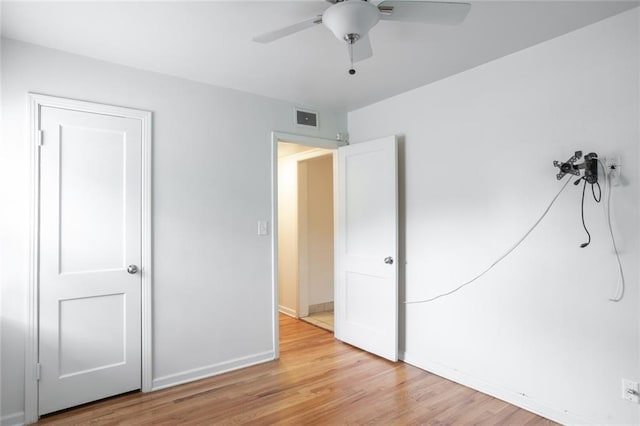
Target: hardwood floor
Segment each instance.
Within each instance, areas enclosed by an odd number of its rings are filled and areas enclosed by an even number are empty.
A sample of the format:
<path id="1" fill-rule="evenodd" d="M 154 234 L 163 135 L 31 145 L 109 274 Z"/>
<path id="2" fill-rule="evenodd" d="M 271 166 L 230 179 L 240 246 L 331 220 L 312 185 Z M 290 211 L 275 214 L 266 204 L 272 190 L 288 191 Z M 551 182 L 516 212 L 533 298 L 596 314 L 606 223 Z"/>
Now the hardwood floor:
<path id="1" fill-rule="evenodd" d="M 236 424 L 330 425 L 341 424 L 420 424 L 443 425 L 473 424 L 496 425 L 538 425 L 555 423 L 504 402 L 406 364 L 389 362 L 335 340 L 332 334 L 306 323 L 281 315 L 281 356 L 279 360 L 187 384 L 147 394 L 131 393 L 45 417 L 37 424 L 50 425 L 193 425 Z"/>

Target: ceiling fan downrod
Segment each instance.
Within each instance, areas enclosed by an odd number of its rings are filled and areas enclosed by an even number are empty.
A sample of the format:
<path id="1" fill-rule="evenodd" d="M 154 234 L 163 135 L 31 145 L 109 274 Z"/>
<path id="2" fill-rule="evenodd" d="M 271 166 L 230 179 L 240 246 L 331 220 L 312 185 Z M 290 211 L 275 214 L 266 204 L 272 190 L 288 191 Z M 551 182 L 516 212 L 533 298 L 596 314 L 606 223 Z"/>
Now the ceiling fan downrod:
<path id="1" fill-rule="evenodd" d="M 349 33 L 344 36 L 345 41 L 348 43 L 349 51 L 349 55 L 351 67 L 348 71 L 350 75 L 355 75 L 356 71 L 353 66 L 354 61 L 353 60 L 353 45 L 354 45 L 356 41 L 360 39 L 360 35 L 355 33 Z"/>

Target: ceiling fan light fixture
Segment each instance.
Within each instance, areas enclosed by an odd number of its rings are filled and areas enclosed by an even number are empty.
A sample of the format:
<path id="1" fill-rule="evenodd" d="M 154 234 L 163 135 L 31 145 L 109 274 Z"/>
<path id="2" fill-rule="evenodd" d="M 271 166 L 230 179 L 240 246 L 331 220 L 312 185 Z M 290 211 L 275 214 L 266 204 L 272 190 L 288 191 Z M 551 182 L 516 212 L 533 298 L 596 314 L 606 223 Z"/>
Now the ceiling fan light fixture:
<path id="1" fill-rule="evenodd" d="M 364 37 L 369 31 L 379 20 L 379 11 L 377 7 L 367 1 L 359 0 L 346 0 L 335 4 L 325 11 L 322 17 L 322 22 L 339 40 L 344 41 L 351 42 L 356 35 L 359 38 Z"/>

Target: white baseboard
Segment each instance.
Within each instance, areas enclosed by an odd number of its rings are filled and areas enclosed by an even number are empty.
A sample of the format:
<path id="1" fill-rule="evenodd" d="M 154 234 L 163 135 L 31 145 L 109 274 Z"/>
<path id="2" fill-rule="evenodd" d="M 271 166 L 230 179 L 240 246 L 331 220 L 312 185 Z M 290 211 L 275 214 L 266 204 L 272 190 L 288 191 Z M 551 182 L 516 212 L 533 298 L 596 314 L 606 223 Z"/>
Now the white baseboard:
<path id="1" fill-rule="evenodd" d="M 289 308 L 282 305 L 278 305 L 278 311 L 286 315 L 290 316 L 294 318 L 298 318 L 297 313 L 294 309 Z"/>
<path id="2" fill-rule="evenodd" d="M 24 413 L 22 412 L 17 412 L 19 413 L 14 413 L 4 416 L 0 419 L 0 425 L 3 426 L 23 426 L 24 424 Z"/>
<path id="3" fill-rule="evenodd" d="M 153 379 L 152 390 L 154 391 L 173 386 L 198 380 L 254 365 L 270 361 L 275 359 L 274 350 L 264 352 L 219 363 L 198 368 Z"/>
<path id="4" fill-rule="evenodd" d="M 435 362 L 419 360 L 406 353 L 401 353 L 400 358 L 406 363 L 427 371 L 460 384 L 471 388 L 499 399 L 524 409 L 561 424 L 598 424 L 598 422 L 583 417 L 565 410 L 550 407 L 523 394 L 498 386 L 452 368 Z"/>

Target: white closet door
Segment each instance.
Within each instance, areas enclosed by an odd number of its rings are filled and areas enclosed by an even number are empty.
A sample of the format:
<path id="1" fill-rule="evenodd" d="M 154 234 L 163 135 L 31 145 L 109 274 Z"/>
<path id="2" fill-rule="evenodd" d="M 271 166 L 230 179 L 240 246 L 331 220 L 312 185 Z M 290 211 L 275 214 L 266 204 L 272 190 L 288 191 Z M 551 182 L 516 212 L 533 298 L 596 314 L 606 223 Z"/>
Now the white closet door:
<path id="1" fill-rule="evenodd" d="M 142 127 L 139 120 L 44 106 L 41 111 L 41 128 L 43 132 L 43 144 L 41 148 L 40 217 L 40 254 L 39 361 L 41 372 L 39 386 L 39 415 L 141 388 L 141 271 L 135 271 L 141 260 L 141 168 Z"/>

